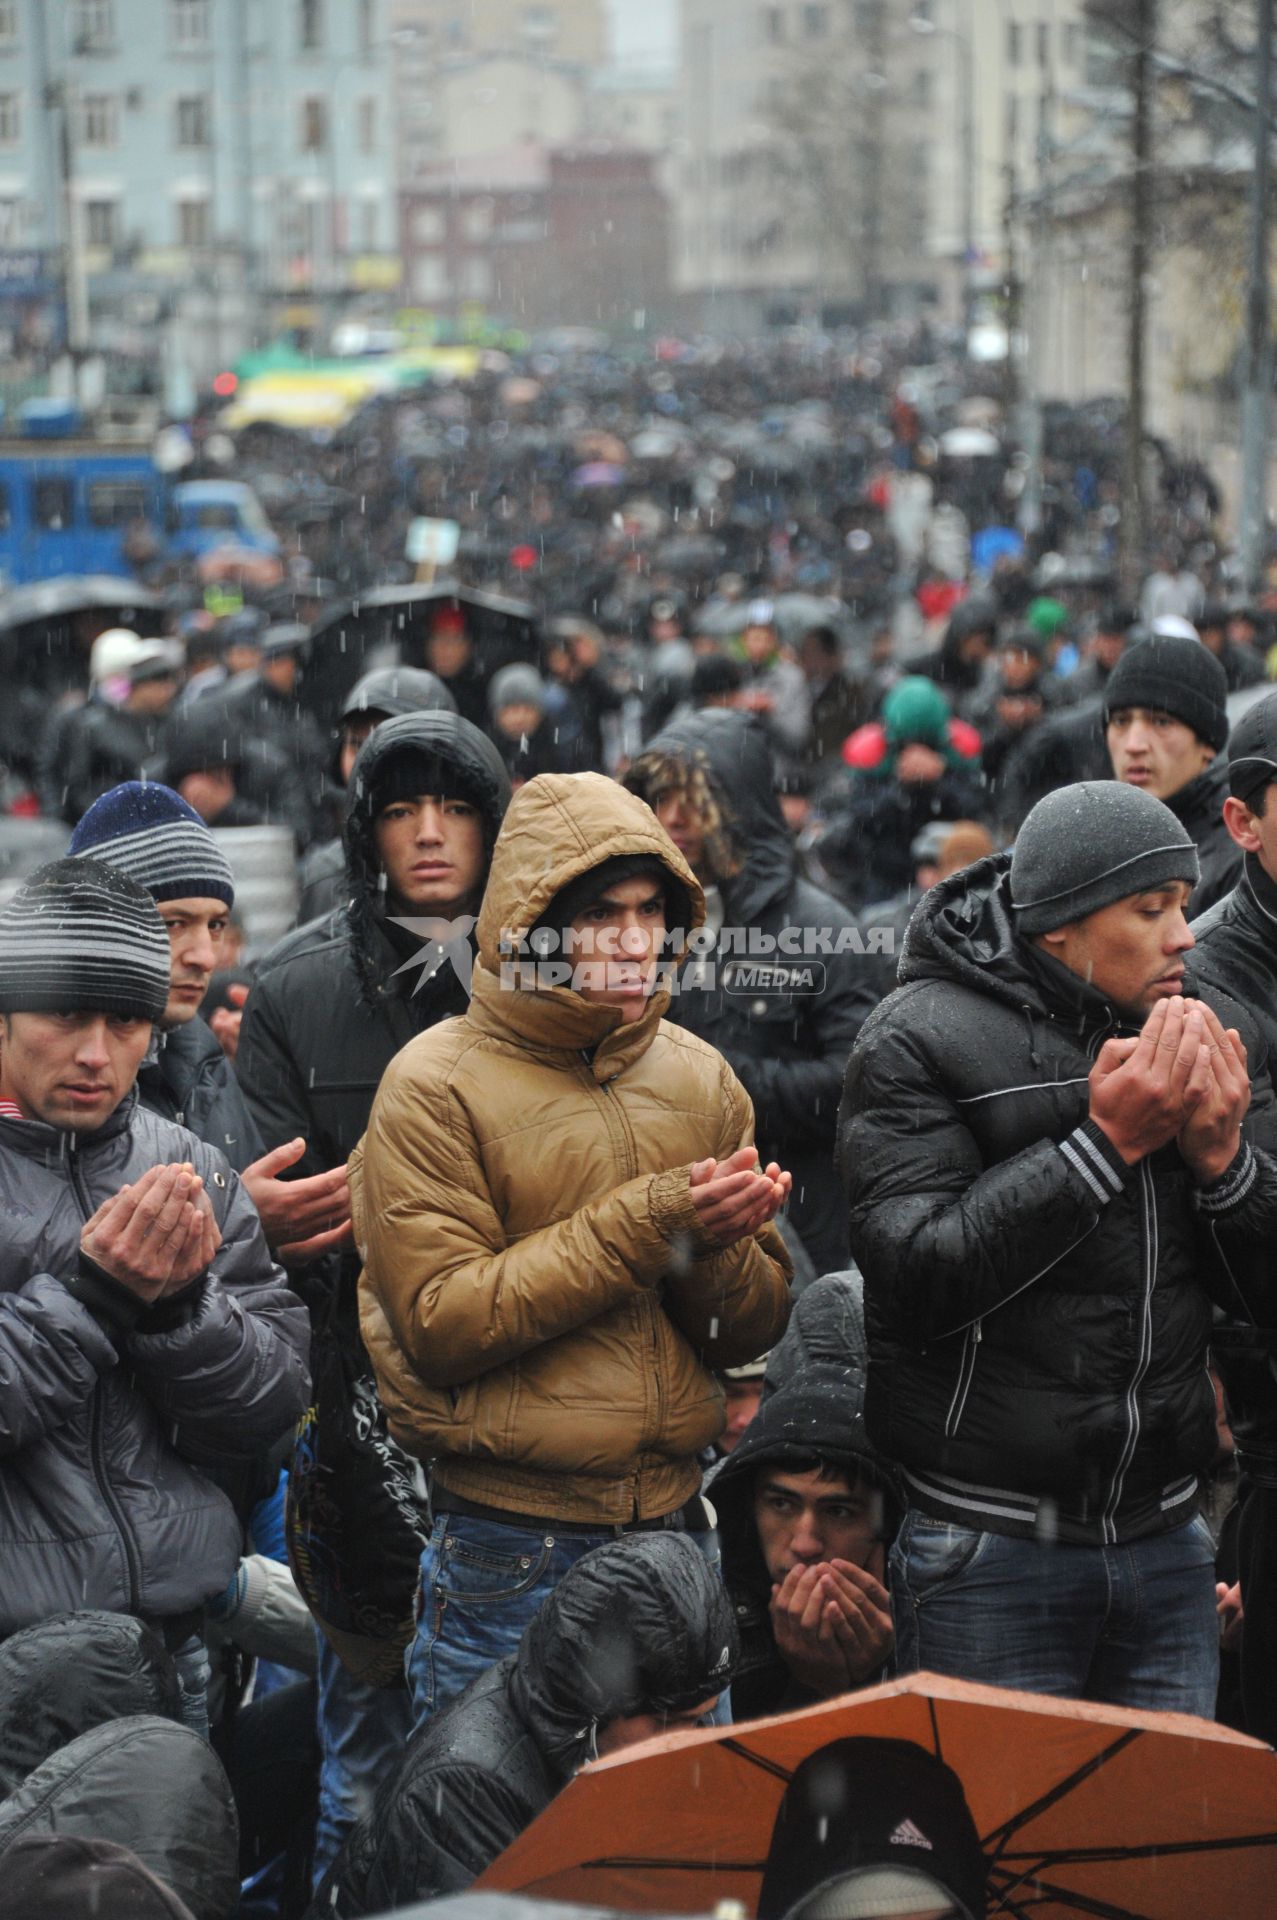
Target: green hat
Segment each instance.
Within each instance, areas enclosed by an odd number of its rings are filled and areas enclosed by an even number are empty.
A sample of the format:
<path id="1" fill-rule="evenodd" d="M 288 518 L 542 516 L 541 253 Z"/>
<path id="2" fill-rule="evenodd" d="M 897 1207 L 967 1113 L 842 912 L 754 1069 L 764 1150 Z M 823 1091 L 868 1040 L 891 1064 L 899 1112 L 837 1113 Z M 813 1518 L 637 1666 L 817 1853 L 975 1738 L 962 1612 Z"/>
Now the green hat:
<path id="1" fill-rule="evenodd" d="M 919 742 L 942 752 L 949 749 L 948 727 L 950 715 L 949 704 L 940 686 L 925 676 L 908 676 L 893 686 L 883 701 L 882 721 L 889 745 L 895 749 Z"/>

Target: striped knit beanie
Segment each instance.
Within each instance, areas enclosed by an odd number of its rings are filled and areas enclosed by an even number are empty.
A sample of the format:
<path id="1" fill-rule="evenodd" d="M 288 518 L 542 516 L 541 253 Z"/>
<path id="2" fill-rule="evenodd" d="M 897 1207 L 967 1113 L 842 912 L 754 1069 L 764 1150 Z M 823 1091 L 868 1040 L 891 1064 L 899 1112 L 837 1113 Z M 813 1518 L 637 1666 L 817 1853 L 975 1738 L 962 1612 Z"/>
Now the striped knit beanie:
<path id="1" fill-rule="evenodd" d="M 113 788 L 93 803 L 76 826 L 68 850 L 72 856 L 91 856 L 130 876 L 157 901 L 180 899 L 219 899 L 230 909 L 234 903 L 233 872 L 209 830 L 193 808 L 177 792 L 157 783 L 130 781 Z"/>
<path id="2" fill-rule="evenodd" d="M 84 858 L 66 858 L 44 865 L 27 880 L 0 913 L 0 1012 L 103 1012 L 129 1019 L 160 1020 L 168 1000 L 170 977 L 170 950 L 167 932 L 153 900 L 135 881 L 117 870 Z"/>

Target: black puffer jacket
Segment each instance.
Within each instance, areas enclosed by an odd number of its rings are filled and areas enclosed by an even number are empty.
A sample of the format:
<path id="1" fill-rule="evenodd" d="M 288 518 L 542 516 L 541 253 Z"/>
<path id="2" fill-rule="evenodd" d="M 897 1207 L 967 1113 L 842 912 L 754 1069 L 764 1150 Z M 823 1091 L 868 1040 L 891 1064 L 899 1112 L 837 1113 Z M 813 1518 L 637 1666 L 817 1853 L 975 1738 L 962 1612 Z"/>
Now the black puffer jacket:
<path id="1" fill-rule="evenodd" d="M 186 1128 L 225 1155 L 232 1168 L 240 1174 L 264 1152 L 234 1071 L 221 1046 L 202 1017 L 198 1016 L 166 1033 L 156 1030 L 155 1044 L 138 1072 L 137 1083 L 141 1103 L 149 1110 Z"/>
<path id="2" fill-rule="evenodd" d="M 519 1835 L 594 1754 L 598 1730 L 618 1717 L 642 1713 L 684 1714 L 720 1692 L 730 1679 L 738 1645 L 727 1595 L 705 1557 L 688 1536 L 670 1533 L 625 1535 L 585 1556 L 550 1595 L 525 1632 L 518 1649 L 473 1683 L 415 1736 L 397 1772 L 384 1783 L 370 1813 L 354 1828 L 310 1909 L 312 1920 L 349 1920 L 463 1890 Z"/>
<path id="3" fill-rule="evenodd" d="M 1256 854 L 1247 854 L 1241 876 L 1233 890 L 1190 923 L 1197 945 L 1188 956 L 1189 971 L 1204 989 L 1222 992 L 1245 1006 L 1262 1028 L 1270 1056 L 1277 1058 L 1277 885 L 1266 872 Z"/>
<path id="4" fill-rule="evenodd" d="M 309 1150 L 293 1173 L 311 1174 L 343 1164 L 364 1132 L 381 1074 L 399 1048 L 439 1020 L 465 1011 L 469 994 L 449 961 L 419 987 L 420 971 L 407 964 L 424 949 L 421 938 L 387 922 L 380 903 L 370 795 L 385 759 L 412 746 L 455 766 L 464 789 L 480 807 L 490 848 L 509 800 L 509 786 L 499 754 L 484 735 L 451 712 L 436 710 L 397 717 L 379 724 L 361 750 L 352 784 L 344 833 L 348 903 L 325 918 L 290 934 L 264 957 L 246 1006 L 237 1058 L 238 1077 L 261 1138 L 277 1143 L 301 1135 Z"/>
<path id="5" fill-rule="evenodd" d="M 1105 1000 L 1012 931 L 1007 855 L 966 868 L 928 893 L 909 930 L 899 988 L 866 1025 L 849 1068 L 840 1129 L 840 1165 L 850 1194 L 852 1251 L 864 1275 L 870 1348 L 867 1424 L 875 1444 L 904 1467 L 911 1501 L 935 1517 L 1028 1537 L 1051 1502 L 1065 1541 L 1121 1541 L 1175 1526 L 1191 1516 L 1197 1477 L 1215 1451 L 1213 1391 L 1205 1367 L 1212 1292 L 1230 1313 L 1261 1320 L 1273 1306 L 1267 1247 L 1277 1231 L 1277 1164 L 1245 1145 L 1236 1170 L 1199 1194 L 1173 1144 L 1128 1170 L 1088 1117 L 1088 1073 L 1101 1044 L 1120 1024 Z M 1253 1064 L 1255 1091 L 1248 1136 L 1264 1127 L 1273 1102 L 1258 1031 L 1238 1007 L 1208 994 L 1227 1024 L 1240 1028 Z"/>
<path id="6" fill-rule="evenodd" d="M 237 1462 L 260 1457 L 289 1431 L 306 1404 L 308 1331 L 304 1311 L 271 1261 L 255 1209 L 222 1156 L 191 1134 L 142 1109 L 131 1092 L 101 1129 L 71 1136 L 38 1122 L 0 1118 L 0 1197 L 6 1229 L 0 1251 L 0 1637 L 53 1613 L 89 1606 L 159 1618 L 188 1612 L 225 1586 L 240 1556 L 240 1528 L 229 1501 L 208 1476 Z M 146 1310 L 128 1328 L 113 1306 L 113 1289 L 83 1284 L 79 1245 L 83 1224 L 99 1205 L 152 1165 L 189 1160 L 203 1179 L 223 1238 L 206 1277 L 179 1297 Z"/>
<path id="7" fill-rule="evenodd" d="M 180 1720 L 181 1691 L 175 1666 L 158 1635 L 134 1618 L 116 1613 L 84 1611 L 56 1615 L 11 1635 L 0 1647 L 0 1799 L 14 1792 L 24 1779 L 61 1747 L 94 1727 L 138 1713 Z"/>
<path id="8" fill-rule="evenodd" d="M 1200 774 L 1164 801 L 1193 839 L 1199 853 L 1200 878 L 1189 903 L 1190 917 L 1205 913 L 1231 891 L 1241 876 L 1243 854 L 1229 833 L 1221 814 L 1228 793 L 1228 769 L 1226 756 L 1221 754 Z"/>
<path id="9" fill-rule="evenodd" d="M 769 745 L 762 730 L 740 713 L 710 709 L 672 725 L 650 742 L 626 783 L 641 795 L 662 758 L 701 766 L 719 804 L 732 846 L 744 861 L 738 874 L 720 883 L 725 921 L 717 955 L 685 965 L 668 1016 L 721 1051 L 753 1100 L 760 1157 L 779 1162 L 794 1174 L 790 1218 L 819 1273 L 847 1264 L 845 1206 L 833 1165 L 839 1095 L 851 1046 L 878 996 L 850 911 L 801 875 L 794 843 L 776 800 Z M 743 929 L 757 937 L 758 952 L 741 953 L 730 948 L 726 929 Z M 841 932 L 846 950 L 833 951 Z"/>

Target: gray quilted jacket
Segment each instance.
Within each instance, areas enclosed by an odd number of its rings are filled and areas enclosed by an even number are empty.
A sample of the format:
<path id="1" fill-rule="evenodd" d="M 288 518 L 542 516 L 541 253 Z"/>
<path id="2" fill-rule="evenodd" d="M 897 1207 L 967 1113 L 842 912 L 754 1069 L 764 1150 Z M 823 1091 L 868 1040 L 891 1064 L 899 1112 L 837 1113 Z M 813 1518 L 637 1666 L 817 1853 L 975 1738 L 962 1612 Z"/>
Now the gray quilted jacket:
<path id="1" fill-rule="evenodd" d="M 223 1156 L 184 1129 L 141 1108 L 132 1092 L 99 1131 L 77 1137 L 37 1123 L 0 1118 L 0 1637 L 51 1614 L 88 1607 L 158 1618 L 187 1612 L 226 1587 L 240 1557 L 240 1529 L 230 1502 L 204 1472 L 259 1457 L 287 1434 L 307 1403 L 308 1318 L 270 1258 L 255 1210 Z M 103 1201 L 158 1162 L 189 1160 L 203 1177 L 223 1238 L 207 1275 L 176 1297 L 140 1312 L 133 1296 L 81 1259 L 82 1224 Z"/>

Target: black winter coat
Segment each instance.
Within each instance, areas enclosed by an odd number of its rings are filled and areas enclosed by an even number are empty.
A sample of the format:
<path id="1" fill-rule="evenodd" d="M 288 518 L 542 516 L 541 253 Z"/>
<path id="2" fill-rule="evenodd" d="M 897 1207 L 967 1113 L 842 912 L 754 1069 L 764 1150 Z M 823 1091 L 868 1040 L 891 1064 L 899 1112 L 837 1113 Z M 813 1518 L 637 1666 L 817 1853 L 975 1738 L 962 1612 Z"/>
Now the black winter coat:
<path id="1" fill-rule="evenodd" d="M 1200 878 L 1189 902 L 1189 917 L 1203 914 L 1232 891 L 1241 876 L 1243 853 L 1229 833 L 1221 814 L 1228 791 L 1227 757 L 1221 754 L 1201 773 L 1164 801 L 1196 843 L 1201 869 Z"/>
<path id="2" fill-rule="evenodd" d="M 722 1690 L 733 1669 L 737 1643 L 727 1596 L 705 1557 L 687 1535 L 630 1534 L 585 1557 L 551 1594 L 525 1631 L 517 1651 L 487 1671 L 415 1735 L 397 1771 L 383 1783 L 370 1813 L 355 1826 L 313 1902 L 309 1920 L 351 1920 L 463 1890 L 530 1824 L 595 1752 L 597 1731 L 615 1718 L 642 1712 L 685 1713 Z"/>
<path id="3" fill-rule="evenodd" d="M 1262 1321 L 1274 1302 L 1268 1249 L 1277 1230 L 1277 1163 L 1244 1145 L 1237 1166 L 1211 1189 L 1197 1193 L 1173 1144 L 1128 1169 L 1088 1117 L 1088 1073 L 1101 1044 L 1121 1023 L 1102 997 L 1012 932 L 1008 856 L 994 856 L 951 877 L 927 894 L 908 934 L 899 987 L 865 1026 L 849 1067 L 840 1128 L 840 1163 L 850 1196 L 852 1250 L 865 1278 L 870 1360 L 866 1413 L 870 1438 L 903 1467 L 911 1501 L 937 1519 L 1029 1537 L 1050 1502 L 1062 1540 L 1119 1543 L 1183 1523 L 1193 1512 L 1197 1481 L 1215 1454 L 1214 1394 L 1205 1366 L 1213 1294 L 1231 1314 Z M 1265 1129 L 1273 1098 L 1257 1030 L 1238 1007 L 1207 995 L 1247 1042 L 1256 1086 L 1247 1137 Z"/>
<path id="4" fill-rule="evenodd" d="M 710 709 L 670 726 L 646 746 L 643 756 L 664 754 L 702 764 L 744 863 L 736 877 L 721 881 L 725 929 L 745 929 L 758 936 L 759 954 L 732 952 L 725 935 L 706 962 L 693 958 L 683 969 L 668 1017 L 720 1050 L 745 1087 L 754 1106 L 759 1156 L 792 1171 L 794 1191 L 788 1214 L 818 1273 L 847 1264 L 845 1205 L 833 1164 L 839 1094 L 855 1035 L 878 999 L 872 968 L 851 946 L 834 953 L 837 935 L 855 932 L 854 918 L 844 905 L 800 875 L 796 850 L 775 796 L 767 736 L 742 714 Z M 790 951 L 776 944 L 787 929 Z"/>
<path id="5" fill-rule="evenodd" d="M 933 821 L 985 820 L 991 807 L 977 767 L 954 766 L 932 784 L 905 785 L 892 775 L 854 776 L 844 797 L 830 799 L 828 824 L 815 849 L 816 858 L 837 893 L 857 910 L 906 890 L 915 876 L 910 846 L 918 833 Z"/>
<path id="6" fill-rule="evenodd" d="M 1277 1058 L 1277 885 L 1266 872 L 1256 854 L 1245 855 L 1242 874 L 1233 890 L 1190 923 L 1197 944 L 1188 957 L 1189 971 L 1202 987 L 1219 991 L 1245 1006 L 1261 1027 L 1271 1057 Z"/>
<path id="7" fill-rule="evenodd" d="M 136 1083 L 143 1107 L 186 1128 L 223 1153 L 235 1172 L 241 1173 L 264 1152 L 231 1063 L 205 1021 L 198 1016 L 164 1034 L 156 1029 L 156 1045 L 139 1070 Z M 282 1144 L 285 1136 L 271 1140 L 272 1147 Z"/>

